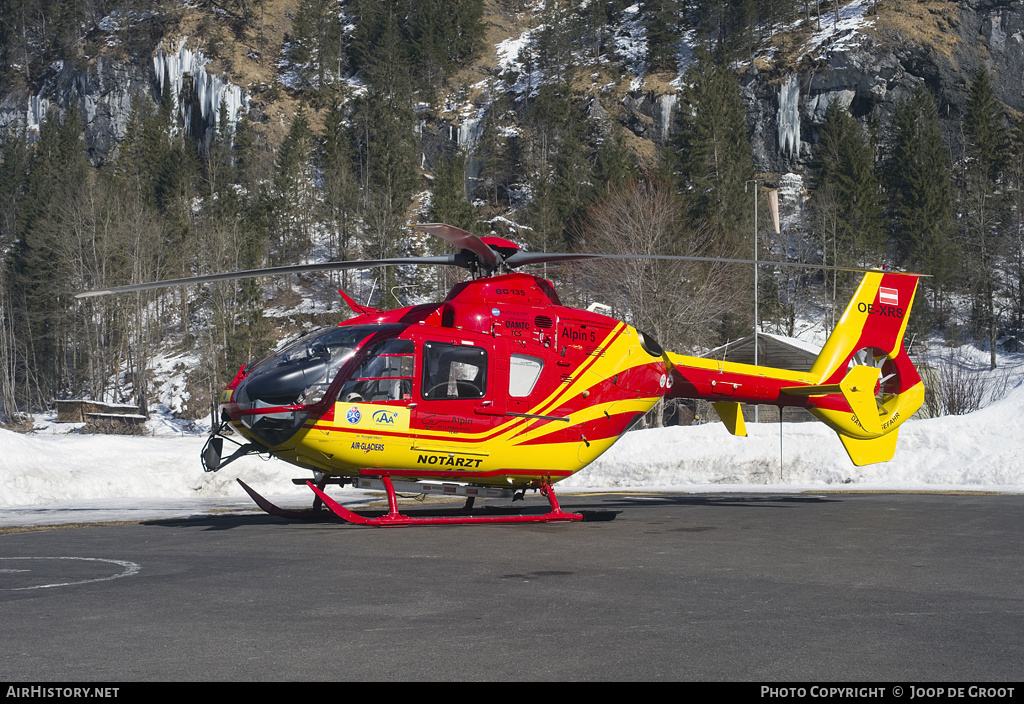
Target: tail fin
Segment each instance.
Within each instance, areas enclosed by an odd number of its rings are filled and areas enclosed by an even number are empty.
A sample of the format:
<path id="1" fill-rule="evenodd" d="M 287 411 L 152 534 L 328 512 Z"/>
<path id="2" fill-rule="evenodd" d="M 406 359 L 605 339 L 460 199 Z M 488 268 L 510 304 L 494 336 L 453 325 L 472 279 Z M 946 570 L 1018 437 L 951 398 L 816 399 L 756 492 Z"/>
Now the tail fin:
<path id="1" fill-rule="evenodd" d="M 916 275 L 875 272 L 866 275 L 812 367 L 810 377 L 816 381 L 815 385 L 785 388 L 782 393 L 808 397 L 808 410 L 838 433 L 852 461 L 858 466 L 891 459 L 894 454 L 898 427 L 918 410 L 924 399 L 924 386 L 903 345 L 903 339 L 919 279 Z"/>

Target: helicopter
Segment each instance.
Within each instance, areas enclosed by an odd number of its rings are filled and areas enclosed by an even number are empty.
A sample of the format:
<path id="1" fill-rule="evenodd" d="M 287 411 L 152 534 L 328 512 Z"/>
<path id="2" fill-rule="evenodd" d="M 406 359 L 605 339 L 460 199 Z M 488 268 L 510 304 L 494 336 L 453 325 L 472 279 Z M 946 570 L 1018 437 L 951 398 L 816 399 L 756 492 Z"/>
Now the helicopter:
<path id="1" fill-rule="evenodd" d="M 355 317 L 305 334 L 264 359 L 241 367 L 219 397 L 219 415 L 200 457 L 205 471 L 216 471 L 246 454 L 270 455 L 313 473 L 312 479 L 294 479 L 315 493 L 311 510 L 281 509 L 237 479 L 261 509 L 278 516 L 310 519 L 331 512 L 346 522 L 372 526 L 579 521 L 584 515 L 561 510 L 552 486 L 595 461 L 664 397 L 709 400 L 731 435 L 746 436 L 742 403 L 802 407 L 836 432 L 855 466 L 887 461 L 894 456 L 899 427 L 924 403 L 924 386 L 902 343 L 920 275 L 865 269 L 859 286 L 808 373 L 677 354 L 663 349 L 652 336 L 612 317 L 563 305 L 550 281 L 515 270 L 523 265 L 605 258 L 632 258 L 779 263 L 678 256 L 527 252 L 503 237 L 481 237 L 442 223 L 414 226 L 459 247 L 459 254 L 325 263 L 225 273 L 82 292 L 80 297 L 294 272 L 407 264 L 456 265 L 470 270 L 472 278 L 455 285 L 442 302 L 384 310 L 360 304 L 339 290 Z M 328 483 L 381 490 L 387 494 L 388 509 L 385 515 L 363 515 L 342 506 L 324 491 Z M 398 510 L 399 491 L 467 497 L 464 508 L 442 515 L 410 516 Z M 528 489 L 542 492 L 550 509 L 542 514 L 501 514 L 473 511 L 475 498 L 521 498 Z M 238 446 L 229 457 L 222 456 L 225 438 Z"/>

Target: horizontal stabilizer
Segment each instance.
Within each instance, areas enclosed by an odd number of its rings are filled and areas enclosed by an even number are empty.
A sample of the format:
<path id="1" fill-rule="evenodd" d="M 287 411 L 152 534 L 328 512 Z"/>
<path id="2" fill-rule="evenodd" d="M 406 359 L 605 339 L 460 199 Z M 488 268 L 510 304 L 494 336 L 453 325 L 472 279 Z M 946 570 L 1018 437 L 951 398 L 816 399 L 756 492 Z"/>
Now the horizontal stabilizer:
<path id="1" fill-rule="evenodd" d="M 813 396 L 840 393 L 842 390 L 840 384 L 827 384 L 825 385 L 809 385 L 794 387 L 784 387 L 779 390 L 783 393 L 792 396 Z"/>
<path id="2" fill-rule="evenodd" d="M 855 365 L 838 384 L 811 385 L 781 388 L 781 392 L 790 396 L 818 396 L 841 393 L 853 413 L 853 417 L 840 421 L 837 417 L 831 420 L 847 432 L 861 431 L 876 436 L 883 433 L 875 393 L 881 369 L 866 365 Z"/>

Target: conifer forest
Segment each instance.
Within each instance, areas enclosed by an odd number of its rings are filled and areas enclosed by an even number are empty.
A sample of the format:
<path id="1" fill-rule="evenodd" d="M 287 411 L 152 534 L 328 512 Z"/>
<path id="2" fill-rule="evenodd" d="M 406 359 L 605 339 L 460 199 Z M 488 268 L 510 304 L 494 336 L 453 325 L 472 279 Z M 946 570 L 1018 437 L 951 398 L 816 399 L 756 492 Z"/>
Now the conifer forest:
<path id="1" fill-rule="evenodd" d="M 1024 325 L 1024 55 L 1012 37 L 1024 29 L 1024 9 L 1006 4 L 940 0 L 5 0 L 0 6 L 0 421 L 11 427 L 69 397 L 154 405 L 169 377 L 184 378 L 182 417 L 202 418 L 237 370 L 307 328 L 337 322 L 352 315 L 335 289 L 382 309 L 441 299 L 465 271 L 402 267 L 249 279 L 76 300 L 77 292 L 124 284 L 290 264 L 448 253 L 447 245 L 411 231 L 414 223 L 443 222 L 483 235 L 494 233 L 534 250 L 753 258 L 756 234 L 760 259 L 857 267 L 887 267 L 928 274 L 918 291 L 908 336 L 919 351 L 973 346 L 993 369 L 1020 352 Z M 601 304 L 674 351 L 700 354 L 753 331 L 753 266 L 643 261 L 627 264 L 563 264 L 531 271 L 553 281 L 566 306 Z M 764 265 L 759 268 L 759 329 L 788 336 L 827 335 L 860 275 Z M 768 206 L 773 190 L 779 193 L 781 220 L 777 232 Z"/>

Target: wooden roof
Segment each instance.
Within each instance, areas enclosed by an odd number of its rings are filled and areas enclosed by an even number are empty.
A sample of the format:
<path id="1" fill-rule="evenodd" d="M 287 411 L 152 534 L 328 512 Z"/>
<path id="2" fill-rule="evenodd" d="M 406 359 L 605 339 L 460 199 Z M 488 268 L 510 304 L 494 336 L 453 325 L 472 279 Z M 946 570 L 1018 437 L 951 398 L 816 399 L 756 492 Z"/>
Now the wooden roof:
<path id="1" fill-rule="evenodd" d="M 758 357 L 757 361 L 758 365 L 804 372 L 809 371 L 820 351 L 817 346 L 798 339 L 763 332 L 758 334 Z M 715 349 L 703 356 L 737 363 L 754 364 L 754 335 L 751 334 Z"/>

